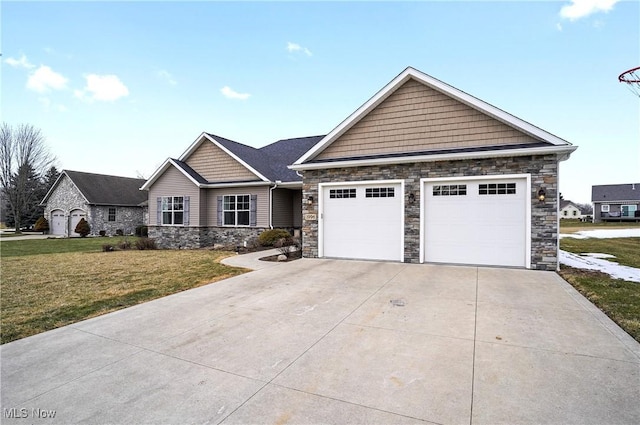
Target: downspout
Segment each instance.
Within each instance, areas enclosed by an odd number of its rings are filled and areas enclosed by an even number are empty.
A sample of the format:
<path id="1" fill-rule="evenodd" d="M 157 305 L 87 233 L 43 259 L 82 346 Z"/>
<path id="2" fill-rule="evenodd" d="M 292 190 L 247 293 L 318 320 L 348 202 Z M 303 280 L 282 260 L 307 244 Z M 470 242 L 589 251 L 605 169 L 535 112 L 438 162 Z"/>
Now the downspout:
<path id="1" fill-rule="evenodd" d="M 273 190 L 277 188 L 279 183 L 281 183 L 281 181 L 280 180 L 276 180 L 274 186 L 270 188 L 269 205 L 269 228 L 273 230 Z"/>

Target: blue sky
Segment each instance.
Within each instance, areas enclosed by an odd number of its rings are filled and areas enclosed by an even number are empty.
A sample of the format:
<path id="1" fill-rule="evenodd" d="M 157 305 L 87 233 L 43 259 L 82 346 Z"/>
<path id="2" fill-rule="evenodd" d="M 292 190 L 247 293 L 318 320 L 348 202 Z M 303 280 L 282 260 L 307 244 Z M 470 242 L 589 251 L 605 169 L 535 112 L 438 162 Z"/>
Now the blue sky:
<path id="1" fill-rule="evenodd" d="M 167 157 L 178 157 L 204 130 L 257 148 L 283 138 L 326 134 L 409 65 L 579 146 L 568 161 L 561 163 L 560 189 L 566 199 L 589 203 L 592 184 L 640 182 L 640 99 L 616 80 L 621 72 L 640 65 L 640 1 L 576 0 L 527 2 L 312 2 L 1 2 L 1 120 L 10 124 L 29 123 L 41 129 L 61 169 L 148 178 Z"/>

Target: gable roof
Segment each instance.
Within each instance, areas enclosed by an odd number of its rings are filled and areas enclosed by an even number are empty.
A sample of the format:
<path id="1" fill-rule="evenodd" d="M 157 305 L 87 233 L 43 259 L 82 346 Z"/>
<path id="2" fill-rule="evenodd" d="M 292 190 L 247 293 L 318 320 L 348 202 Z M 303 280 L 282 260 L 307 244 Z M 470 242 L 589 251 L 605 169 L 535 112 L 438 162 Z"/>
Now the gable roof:
<path id="1" fill-rule="evenodd" d="M 390 163 L 424 161 L 443 159 L 459 159 L 471 157 L 484 157 L 495 156 L 500 149 L 495 147 L 488 149 L 465 149 L 453 151 L 429 151 L 395 155 L 382 155 L 374 157 L 345 158 L 336 160 L 313 160 L 325 149 L 344 134 L 372 111 L 404 84 L 412 79 L 452 98 L 468 106 L 529 136 L 540 143 L 526 146 L 510 146 L 509 153 L 503 155 L 529 155 L 539 153 L 562 153 L 568 155 L 577 148 L 566 141 L 504 111 L 413 68 L 408 67 L 335 128 L 293 164 L 292 169 L 326 168 L 326 163 L 340 162 L 340 166 L 351 166 L 362 165 L 364 160 L 373 163 Z"/>
<path id="2" fill-rule="evenodd" d="M 592 186 L 592 202 L 605 202 L 628 201 L 640 201 L 640 183 L 630 183 L 628 184 L 602 185 L 596 185 Z"/>
<path id="3" fill-rule="evenodd" d="M 97 174 L 67 170 L 63 170 L 58 178 L 44 198 L 42 204 L 46 203 L 50 196 L 64 176 L 68 177 L 82 194 L 88 204 L 99 205 L 126 206 L 137 206 L 147 199 L 147 195 L 139 190 L 141 186 L 145 183 L 144 179 L 131 178 L 118 176 Z"/>
<path id="4" fill-rule="evenodd" d="M 219 185 L 253 184 L 283 182 L 302 182 L 301 177 L 294 171 L 287 167 L 325 136 L 317 136 L 283 139 L 261 148 L 256 148 L 209 133 L 202 133 L 190 147 L 178 159 L 168 158 L 141 188 L 146 191 L 164 172 L 170 166 L 174 166 L 199 187 L 211 187 Z M 207 180 L 194 170 L 184 161 L 203 143 L 213 143 L 255 175 L 260 181 L 215 182 Z"/>

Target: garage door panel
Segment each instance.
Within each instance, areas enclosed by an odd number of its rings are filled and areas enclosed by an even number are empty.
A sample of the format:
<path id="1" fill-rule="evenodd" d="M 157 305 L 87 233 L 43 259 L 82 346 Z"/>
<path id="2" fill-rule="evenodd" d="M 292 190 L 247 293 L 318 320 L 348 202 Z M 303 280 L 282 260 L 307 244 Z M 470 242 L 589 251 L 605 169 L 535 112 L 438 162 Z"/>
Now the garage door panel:
<path id="1" fill-rule="evenodd" d="M 331 186 L 323 188 L 323 204 L 322 211 L 323 228 L 322 232 L 323 244 L 322 256 L 328 257 L 385 260 L 401 260 L 402 250 L 402 212 L 401 207 L 402 197 L 400 184 L 392 184 L 381 182 L 376 184 L 358 185 Z"/>
<path id="2" fill-rule="evenodd" d="M 518 266 L 526 266 L 526 211 L 527 187 L 525 177 L 516 179 L 485 179 L 462 181 L 456 180 L 433 183 L 425 181 L 424 192 L 424 261 L 466 264 Z"/>

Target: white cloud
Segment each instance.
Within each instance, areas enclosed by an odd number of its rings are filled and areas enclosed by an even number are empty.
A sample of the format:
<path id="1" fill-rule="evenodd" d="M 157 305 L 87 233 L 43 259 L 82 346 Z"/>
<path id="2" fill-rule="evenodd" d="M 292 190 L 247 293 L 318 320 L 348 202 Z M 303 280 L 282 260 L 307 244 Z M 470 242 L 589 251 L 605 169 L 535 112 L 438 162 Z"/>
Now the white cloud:
<path id="1" fill-rule="evenodd" d="M 160 70 L 157 72 L 157 76 L 171 85 L 177 85 L 177 81 L 174 78 L 168 71 L 164 70 Z"/>
<path id="2" fill-rule="evenodd" d="M 298 44 L 297 43 L 287 42 L 287 46 L 286 48 L 289 53 L 294 53 L 298 52 L 303 53 L 310 57 L 312 54 L 310 50 L 309 49 Z"/>
<path id="3" fill-rule="evenodd" d="M 38 99 L 39 103 L 41 104 L 46 112 L 48 112 L 52 110 L 59 112 L 65 112 L 68 110 L 67 109 L 64 105 L 60 104 L 55 104 L 47 97 L 41 97 L 39 98 Z"/>
<path id="4" fill-rule="evenodd" d="M 571 0 L 571 4 L 563 6 L 560 11 L 560 16 L 571 21 L 577 20 L 595 13 L 602 12 L 609 12 L 619 0 Z"/>
<path id="5" fill-rule="evenodd" d="M 28 60 L 24 54 L 23 53 L 19 59 L 12 58 L 10 57 L 5 60 L 6 61 L 4 62 L 13 67 L 20 68 L 31 69 L 35 67 L 35 65 L 31 64 Z"/>
<path id="6" fill-rule="evenodd" d="M 86 87 L 82 90 L 75 90 L 74 95 L 81 100 L 90 101 L 114 101 L 122 97 L 126 97 L 129 93 L 128 89 L 116 75 L 105 75 L 89 74 L 84 76 L 86 80 Z"/>
<path id="7" fill-rule="evenodd" d="M 45 93 L 51 90 L 61 90 L 66 88 L 67 86 L 68 79 L 62 75 L 54 71 L 49 67 L 42 64 L 39 68 L 29 75 L 27 82 L 27 88 L 28 88 L 39 93 Z"/>
<path id="8" fill-rule="evenodd" d="M 223 95 L 228 98 L 231 99 L 245 100 L 252 96 L 248 93 L 239 93 L 227 86 L 225 86 L 220 90 Z"/>

